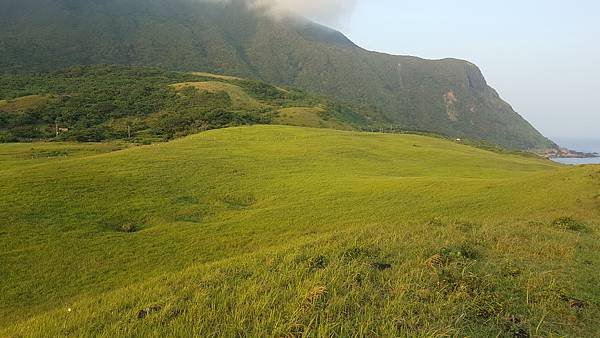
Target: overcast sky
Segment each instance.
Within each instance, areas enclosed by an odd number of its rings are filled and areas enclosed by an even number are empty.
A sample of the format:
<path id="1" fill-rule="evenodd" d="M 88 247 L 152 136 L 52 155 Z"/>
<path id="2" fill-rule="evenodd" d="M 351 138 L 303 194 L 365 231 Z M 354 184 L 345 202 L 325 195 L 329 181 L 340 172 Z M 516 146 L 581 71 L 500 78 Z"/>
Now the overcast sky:
<path id="1" fill-rule="evenodd" d="M 339 11 L 316 11 L 312 8 L 306 10 L 305 15 L 341 30 L 360 46 L 371 50 L 430 58 L 452 57 L 470 60 L 480 66 L 490 85 L 496 88 L 502 97 L 544 134 L 551 137 L 575 137 L 600 139 L 600 1 L 586 0 L 509 0 L 501 1 L 461 0 L 423 0 L 417 1 L 387 0 L 323 1 L 321 3 L 338 4 Z"/>

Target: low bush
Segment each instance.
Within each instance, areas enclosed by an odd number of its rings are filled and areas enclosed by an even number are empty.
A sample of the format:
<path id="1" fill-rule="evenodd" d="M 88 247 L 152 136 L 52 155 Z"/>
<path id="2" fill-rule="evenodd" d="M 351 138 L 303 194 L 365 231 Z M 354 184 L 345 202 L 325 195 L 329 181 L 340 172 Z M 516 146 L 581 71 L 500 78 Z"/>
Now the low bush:
<path id="1" fill-rule="evenodd" d="M 137 231 L 138 229 L 136 225 L 132 223 L 126 223 L 119 226 L 117 230 L 120 232 L 127 233 L 132 233 Z"/>
<path id="2" fill-rule="evenodd" d="M 559 229 L 563 230 L 572 231 L 582 231 L 586 230 L 586 225 L 583 223 L 570 217 L 563 217 L 556 219 L 552 222 L 552 226 Z"/>

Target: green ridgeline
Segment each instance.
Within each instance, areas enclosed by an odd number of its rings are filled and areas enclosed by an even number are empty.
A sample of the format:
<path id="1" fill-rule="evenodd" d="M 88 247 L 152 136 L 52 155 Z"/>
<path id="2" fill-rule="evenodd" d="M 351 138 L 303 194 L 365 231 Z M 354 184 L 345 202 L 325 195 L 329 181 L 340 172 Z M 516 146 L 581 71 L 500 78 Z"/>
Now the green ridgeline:
<path id="1" fill-rule="evenodd" d="M 356 45 L 341 33 L 301 18 L 276 20 L 257 10 L 248 9 L 244 0 L 225 1 L 153 0 L 5 0 L 0 3 L 0 71 L 22 73 L 60 69 L 76 65 L 113 64 L 152 66 L 181 71 L 206 71 L 262 80 L 268 83 L 295 87 L 348 103 L 370 118 L 382 124 L 393 124 L 402 129 L 421 130 L 463 138 L 485 140 L 505 147 L 524 150 L 556 147 L 524 119 L 489 86 L 478 67 L 467 61 L 453 59 L 425 60 L 417 57 L 391 55 L 368 51 Z"/>

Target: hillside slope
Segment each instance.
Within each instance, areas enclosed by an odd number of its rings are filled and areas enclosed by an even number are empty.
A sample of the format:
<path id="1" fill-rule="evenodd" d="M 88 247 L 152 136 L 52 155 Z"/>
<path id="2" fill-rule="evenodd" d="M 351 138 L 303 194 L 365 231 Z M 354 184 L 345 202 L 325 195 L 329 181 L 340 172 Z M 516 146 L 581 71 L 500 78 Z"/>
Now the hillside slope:
<path id="1" fill-rule="evenodd" d="M 259 81 L 206 73 L 170 72 L 152 68 L 123 66 L 82 66 L 54 72 L 30 74 L 0 74 L 0 142 L 9 142 L 39 140 L 61 140 L 94 141 L 121 139 L 142 143 L 165 140 L 211 129 L 248 124 L 285 124 L 312 127 L 335 128 L 345 130 L 365 128 L 371 125 L 370 121 L 358 112 L 332 99 L 312 96 L 293 88 L 282 89 Z"/>
<path id="2" fill-rule="evenodd" d="M 166 143 L 104 153 L 111 147 L 99 144 L 97 155 L 90 151 L 95 145 L 35 144 L 0 144 L 0 274 L 0 336 L 346 336 L 359 335 L 392 336 L 599 336 L 600 304 L 599 276 L 600 168 L 592 166 L 567 168 L 543 159 L 498 154 L 434 138 L 411 135 L 391 135 L 279 126 L 254 126 L 209 131 Z"/>
<path id="3" fill-rule="evenodd" d="M 201 70 L 258 79 L 271 83 L 293 86 L 350 102 L 383 124 L 392 124 L 404 129 L 432 131 L 452 136 L 482 139 L 508 147 L 521 149 L 548 148 L 555 146 L 521 117 L 488 86 L 480 70 L 469 62 L 451 59 L 432 61 L 414 57 L 389 55 L 367 51 L 357 46 L 338 32 L 302 19 L 293 19 L 277 21 L 246 8 L 243 0 L 234 0 L 225 5 L 208 1 L 164 0 L 5 0 L 0 3 L 0 68 L 6 71 L 52 70 L 80 64 L 129 64 L 164 67 L 168 69 L 196 71 Z"/>

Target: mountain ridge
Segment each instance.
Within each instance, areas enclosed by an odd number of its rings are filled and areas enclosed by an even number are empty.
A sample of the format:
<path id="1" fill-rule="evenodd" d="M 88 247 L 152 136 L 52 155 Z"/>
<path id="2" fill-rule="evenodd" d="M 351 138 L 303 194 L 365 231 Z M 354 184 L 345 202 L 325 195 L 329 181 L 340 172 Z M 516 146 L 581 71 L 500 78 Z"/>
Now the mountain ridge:
<path id="1" fill-rule="evenodd" d="M 157 67 L 183 71 L 206 71 L 256 79 L 270 83 L 297 87 L 317 94 L 331 96 L 349 103 L 376 122 L 408 130 L 425 130 L 452 136 L 484 140 L 510 148 L 527 149 L 556 148 L 555 144 L 546 138 L 513 110 L 486 81 L 478 67 L 467 61 L 452 59 L 429 60 L 412 56 L 396 55 L 370 51 L 358 46 L 340 32 L 306 20 L 275 20 L 247 7 L 243 1 L 219 4 L 181 0 L 142 2 L 138 0 L 108 1 L 25 0 L 7 2 L 0 6 L 1 50 L 0 65 L 4 70 L 23 71 L 53 70 L 75 65 L 98 64 L 126 64 Z"/>

